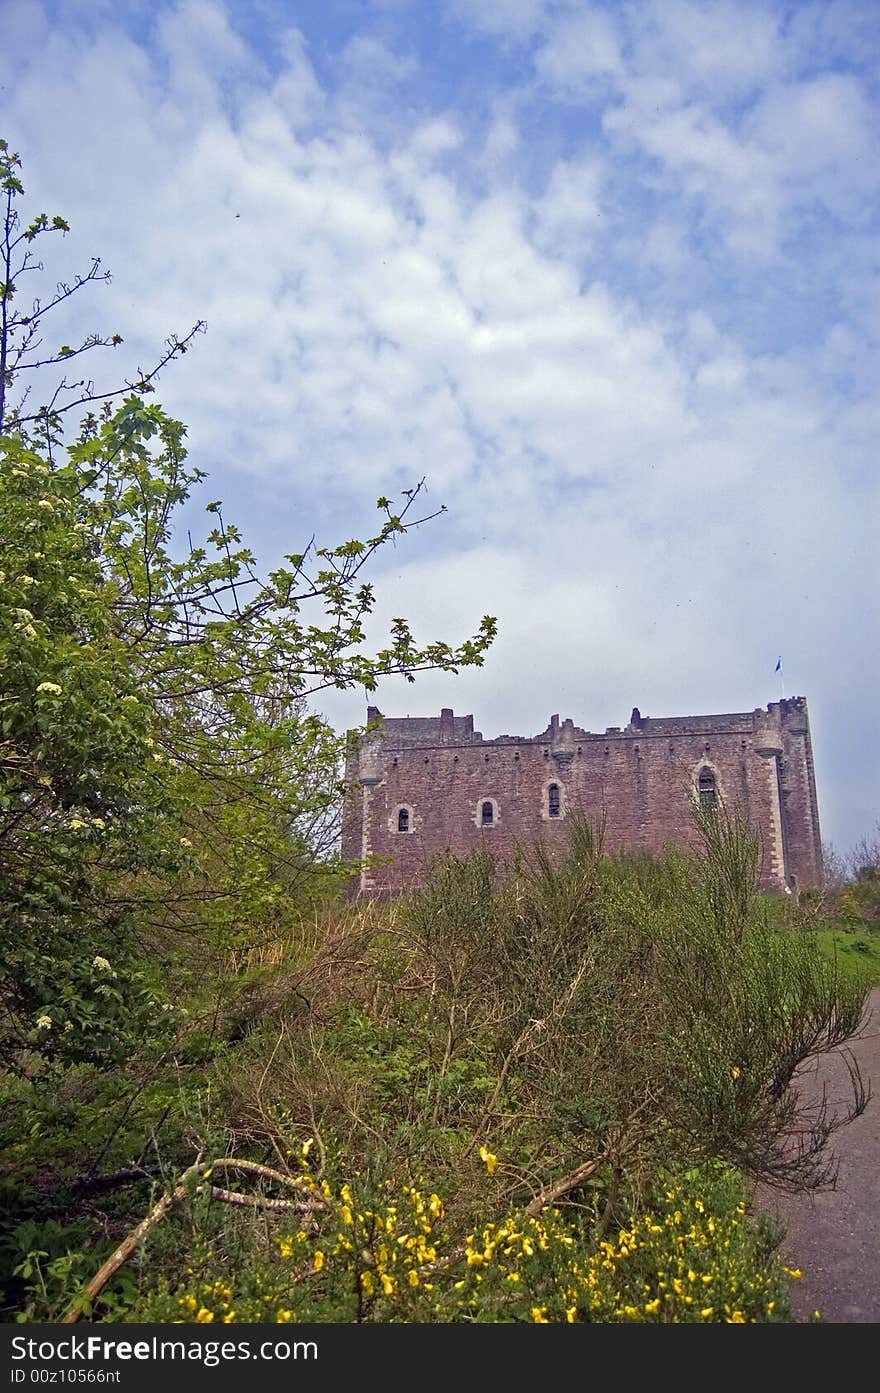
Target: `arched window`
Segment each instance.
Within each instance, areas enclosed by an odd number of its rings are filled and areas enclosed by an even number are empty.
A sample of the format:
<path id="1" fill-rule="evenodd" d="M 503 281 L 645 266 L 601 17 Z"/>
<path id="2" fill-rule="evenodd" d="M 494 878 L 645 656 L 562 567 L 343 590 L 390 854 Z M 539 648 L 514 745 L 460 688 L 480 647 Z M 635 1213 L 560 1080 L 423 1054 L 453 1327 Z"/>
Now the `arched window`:
<path id="1" fill-rule="evenodd" d="M 485 800 L 481 804 L 480 822 L 482 827 L 489 827 L 494 826 L 495 819 L 493 802 L 489 800 Z"/>
<path id="2" fill-rule="evenodd" d="M 698 790 L 700 807 L 704 809 L 715 809 L 717 805 L 717 793 L 715 776 L 712 770 L 704 766 L 700 771 L 698 778 Z"/>
<path id="3" fill-rule="evenodd" d="M 410 813 L 408 808 L 404 807 L 399 809 L 397 816 L 397 830 L 401 833 L 408 833 L 410 829 Z"/>
<path id="4" fill-rule="evenodd" d="M 551 817 L 559 817 L 561 814 L 561 798 L 559 784 L 551 783 L 548 789 L 548 815 Z"/>

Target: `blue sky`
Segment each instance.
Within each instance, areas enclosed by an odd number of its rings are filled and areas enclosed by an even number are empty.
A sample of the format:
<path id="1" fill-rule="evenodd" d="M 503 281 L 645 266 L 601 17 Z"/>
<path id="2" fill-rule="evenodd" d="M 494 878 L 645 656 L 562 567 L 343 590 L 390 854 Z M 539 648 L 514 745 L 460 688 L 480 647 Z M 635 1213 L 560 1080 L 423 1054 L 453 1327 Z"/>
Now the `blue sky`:
<path id="1" fill-rule="evenodd" d="M 188 424 L 192 457 L 267 565 L 317 533 L 327 543 L 371 530 L 375 499 L 428 477 L 428 501 L 449 511 L 405 540 L 376 567 L 377 639 L 391 616 L 407 614 L 422 637 L 463 638 L 486 612 L 497 615 L 501 634 L 481 671 L 382 684 L 377 703 L 389 714 L 471 711 L 484 734 L 536 734 L 556 711 L 595 731 L 625 723 L 633 704 L 650 716 L 751 709 L 781 695 L 775 660 L 781 652 L 786 693 L 809 697 L 824 838 L 844 848 L 877 824 L 880 755 L 870 727 L 877 682 L 878 188 L 878 24 L 874 0 L 787 4 L 685 0 L 494 0 L 262 3 L 4 0 L 0 129 L 22 154 L 31 201 L 74 225 L 51 264 L 57 275 L 100 253 L 115 278 L 90 301 L 88 328 L 118 329 L 127 337 L 114 371 L 148 361 L 166 335 L 206 318 L 209 334 L 161 381 L 161 402 Z M 364 718 L 360 692 L 322 703 L 339 726 Z"/>

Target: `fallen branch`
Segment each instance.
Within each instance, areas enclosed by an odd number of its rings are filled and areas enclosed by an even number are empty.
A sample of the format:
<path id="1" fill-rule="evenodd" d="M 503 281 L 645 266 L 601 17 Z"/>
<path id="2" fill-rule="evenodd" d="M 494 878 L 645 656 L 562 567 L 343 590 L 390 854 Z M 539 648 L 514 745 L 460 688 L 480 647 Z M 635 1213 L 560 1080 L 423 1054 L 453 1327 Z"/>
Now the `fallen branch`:
<path id="1" fill-rule="evenodd" d="M 309 1215 L 324 1207 L 321 1203 L 298 1202 L 292 1200 L 272 1199 L 257 1195 L 250 1195 L 224 1189 L 214 1186 L 197 1186 L 195 1192 L 198 1196 L 208 1192 L 213 1200 L 243 1207 L 250 1207 L 276 1213 L 293 1211 L 302 1215 Z"/>
<path id="2" fill-rule="evenodd" d="M 606 1159 L 604 1153 L 593 1160 L 582 1165 L 558 1181 L 538 1192 L 526 1207 L 525 1212 L 528 1217 L 537 1218 L 543 1210 L 582 1185 L 599 1169 Z"/>
<path id="3" fill-rule="evenodd" d="M 648 1105 L 650 1098 L 646 1098 L 633 1111 L 624 1124 L 611 1130 L 605 1144 L 599 1154 L 588 1162 L 584 1163 L 566 1176 L 539 1191 L 526 1207 L 525 1212 L 529 1217 L 537 1217 L 542 1210 L 578 1188 L 594 1175 L 599 1168 L 610 1161 L 612 1166 L 612 1187 L 610 1193 L 613 1197 L 612 1209 L 617 1198 L 614 1180 L 615 1173 L 622 1173 L 624 1160 L 638 1144 L 639 1134 L 636 1124 L 638 1118 Z M 601 1222 L 606 1223 L 606 1214 L 610 1221 L 610 1211 L 606 1210 Z"/>
<path id="4" fill-rule="evenodd" d="M 77 1192 L 87 1192 L 120 1188 L 140 1180 L 153 1178 L 157 1173 L 157 1167 L 146 1168 L 138 1166 L 126 1168 L 103 1174 L 84 1174 L 77 1177 L 72 1183 Z"/>
<path id="5" fill-rule="evenodd" d="M 147 1215 L 126 1237 L 105 1262 L 87 1285 L 83 1295 L 92 1302 L 110 1279 L 128 1259 L 146 1236 L 188 1192 L 190 1181 L 198 1176 L 202 1182 L 207 1181 L 214 1171 L 238 1171 L 255 1175 L 308 1196 L 301 1201 L 270 1200 L 260 1196 L 246 1196 L 214 1186 L 205 1187 L 204 1183 L 195 1187 L 195 1193 L 210 1192 L 212 1197 L 227 1203 L 250 1206 L 277 1212 L 292 1210 L 309 1214 L 327 1207 L 327 1200 L 314 1192 L 308 1178 L 287 1175 L 262 1164 L 233 1157 L 219 1158 L 203 1170 L 201 1156 L 182 1173 L 173 1188 L 159 1199 Z M 61 1319 L 61 1323 L 76 1323 L 83 1313 L 82 1299 L 78 1298 L 76 1304 L 69 1307 Z"/>
<path id="6" fill-rule="evenodd" d="M 91 1302 L 100 1292 L 106 1283 L 127 1260 L 150 1230 L 162 1220 L 174 1204 L 186 1194 L 188 1181 L 198 1173 L 201 1163 L 199 1159 L 183 1172 L 176 1186 L 162 1197 L 144 1219 L 129 1234 L 105 1262 L 87 1285 L 84 1294 Z M 61 1319 L 61 1323 L 76 1323 L 83 1313 L 82 1304 L 78 1303 L 68 1308 Z"/>

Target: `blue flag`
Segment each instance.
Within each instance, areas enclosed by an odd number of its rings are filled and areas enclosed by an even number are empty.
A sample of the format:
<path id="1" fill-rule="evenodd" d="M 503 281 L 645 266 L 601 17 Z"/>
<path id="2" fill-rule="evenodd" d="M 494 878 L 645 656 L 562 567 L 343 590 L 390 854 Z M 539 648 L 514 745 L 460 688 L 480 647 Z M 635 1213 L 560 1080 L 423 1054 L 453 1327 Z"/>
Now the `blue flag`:
<path id="1" fill-rule="evenodd" d="M 776 673 L 777 672 L 781 671 L 781 655 L 778 659 L 775 669 Z"/>

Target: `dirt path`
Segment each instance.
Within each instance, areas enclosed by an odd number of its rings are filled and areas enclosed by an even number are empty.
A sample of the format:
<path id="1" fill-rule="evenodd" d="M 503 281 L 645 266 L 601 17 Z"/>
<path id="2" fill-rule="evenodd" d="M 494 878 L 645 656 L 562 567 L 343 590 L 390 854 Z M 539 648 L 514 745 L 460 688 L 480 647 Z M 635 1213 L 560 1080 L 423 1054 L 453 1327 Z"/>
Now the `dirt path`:
<path id="1" fill-rule="evenodd" d="M 809 1320 L 817 1308 L 827 1323 L 880 1323 L 880 987 L 871 992 L 869 1018 L 859 1039 L 851 1044 L 865 1081 L 872 1083 L 873 1095 L 864 1114 L 835 1135 L 832 1145 L 841 1162 L 837 1190 L 812 1196 L 784 1196 L 762 1188 L 757 1205 L 786 1224 L 788 1232 L 781 1248 L 790 1266 L 802 1269 L 803 1279 L 793 1285 L 792 1303 L 797 1320 Z M 803 1090 L 820 1094 L 823 1083 L 827 1086 L 830 1109 L 847 1098 L 848 1074 L 838 1053 L 824 1058 L 803 1075 Z"/>

